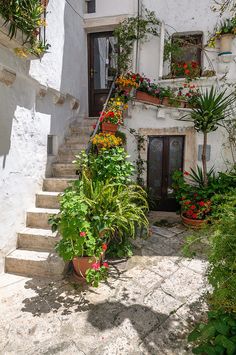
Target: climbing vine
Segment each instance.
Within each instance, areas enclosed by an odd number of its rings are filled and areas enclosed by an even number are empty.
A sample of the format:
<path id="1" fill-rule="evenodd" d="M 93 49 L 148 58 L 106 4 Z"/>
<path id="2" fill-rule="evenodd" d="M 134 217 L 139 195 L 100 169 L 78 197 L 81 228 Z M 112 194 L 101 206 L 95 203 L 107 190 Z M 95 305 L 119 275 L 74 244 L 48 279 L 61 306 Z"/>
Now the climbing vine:
<path id="1" fill-rule="evenodd" d="M 135 17 L 130 17 L 121 22 L 115 30 L 114 34 L 117 39 L 118 47 L 119 48 L 118 63 L 119 72 L 122 73 L 128 70 L 131 64 L 132 60 L 131 56 L 132 56 L 135 41 L 146 41 L 149 34 L 156 36 L 159 36 L 159 28 L 160 22 L 157 18 L 154 11 L 150 11 L 145 9 L 143 15 L 139 15 Z"/>
<path id="2" fill-rule="evenodd" d="M 130 132 L 134 137 L 136 141 L 137 147 L 137 157 L 136 161 L 137 179 L 137 184 L 138 184 L 143 187 L 145 186 L 145 183 L 143 178 L 143 174 L 146 169 L 145 167 L 146 161 L 143 159 L 142 158 L 141 151 L 145 149 L 145 144 L 146 140 L 144 136 L 139 134 L 136 130 L 131 128 L 132 129 L 129 129 Z"/>

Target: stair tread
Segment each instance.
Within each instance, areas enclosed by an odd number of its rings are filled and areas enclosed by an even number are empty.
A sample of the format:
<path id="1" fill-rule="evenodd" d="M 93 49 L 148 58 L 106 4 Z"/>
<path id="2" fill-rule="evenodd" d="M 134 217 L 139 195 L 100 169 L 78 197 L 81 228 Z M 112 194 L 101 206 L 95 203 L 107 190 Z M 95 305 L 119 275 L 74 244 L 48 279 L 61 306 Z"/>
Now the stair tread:
<path id="1" fill-rule="evenodd" d="M 61 193 L 62 192 L 47 191 L 41 191 L 37 193 L 36 194 L 36 195 L 45 196 L 56 196 L 56 197 L 60 195 Z"/>
<path id="2" fill-rule="evenodd" d="M 40 208 L 34 207 L 36 208 L 32 208 L 28 210 L 27 209 L 27 213 L 42 213 L 53 214 L 57 214 L 61 211 L 58 209 L 54 209 L 44 208 Z"/>
<path id="3" fill-rule="evenodd" d="M 7 256 L 6 258 L 11 258 L 24 260 L 39 261 L 45 261 L 50 257 L 60 257 L 55 253 L 54 253 L 47 251 L 38 251 L 23 249 L 16 249 Z"/>
<path id="4" fill-rule="evenodd" d="M 34 228 L 26 227 L 17 234 L 23 235 L 27 235 L 25 234 L 31 235 L 37 237 L 37 236 L 50 237 L 55 238 L 57 236 L 57 232 L 53 232 L 50 230 L 38 228 Z"/>
<path id="5" fill-rule="evenodd" d="M 66 181 L 73 181 L 78 179 L 74 178 L 70 178 L 60 177 L 62 178 L 58 177 L 49 177 L 51 178 L 46 178 L 43 180 L 50 181 L 61 181 L 59 180 Z"/>

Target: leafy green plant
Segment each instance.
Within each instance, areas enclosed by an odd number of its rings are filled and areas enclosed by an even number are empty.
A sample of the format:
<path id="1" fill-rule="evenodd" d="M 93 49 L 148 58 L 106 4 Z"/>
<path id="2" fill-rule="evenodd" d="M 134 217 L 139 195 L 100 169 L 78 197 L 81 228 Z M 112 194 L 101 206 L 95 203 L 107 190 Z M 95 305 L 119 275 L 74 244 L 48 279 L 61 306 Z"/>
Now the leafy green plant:
<path id="1" fill-rule="evenodd" d="M 208 320 L 206 324 L 202 323 L 198 324 L 194 330 L 189 334 L 188 339 L 189 342 L 194 342 L 198 345 L 191 351 L 195 354 L 220 355 L 234 355 L 236 352 L 236 314 L 232 313 L 226 313 L 223 311 L 212 311 L 208 313 Z"/>
<path id="2" fill-rule="evenodd" d="M 9 35 L 10 39 L 16 36 L 18 31 L 22 31 L 26 37 L 23 45 L 29 44 L 31 48 L 16 49 L 16 51 L 19 55 L 26 56 L 28 52 L 39 56 L 49 48 L 49 44 L 45 44 L 37 38 L 40 32 L 40 27 L 46 26 L 46 22 L 43 18 L 45 7 L 37 0 L 11 0 L 7 1 L 1 0 L 0 3 L 0 12 L 1 16 L 5 19 L 5 24 L 9 24 Z"/>
<path id="3" fill-rule="evenodd" d="M 134 17 L 130 17 L 121 22 L 117 27 L 114 32 L 114 34 L 117 39 L 118 45 L 120 50 L 118 57 L 118 67 L 120 72 L 122 73 L 127 71 L 131 63 L 131 57 L 135 41 L 143 41 L 147 40 L 147 36 L 150 34 L 155 36 L 159 36 L 159 27 L 160 23 L 156 16 L 154 12 L 149 10 L 145 9 L 144 14 Z"/>
<path id="4" fill-rule="evenodd" d="M 134 171 L 133 164 L 126 159 L 128 159 L 128 155 L 122 147 L 115 147 L 113 148 L 99 151 L 98 155 L 91 154 L 88 156 L 84 153 L 83 158 L 81 154 L 77 156 L 77 160 L 75 162 L 79 171 L 87 166 L 93 179 L 96 180 L 103 181 L 112 179 L 114 182 L 127 184 L 131 182 L 131 177 Z"/>
<path id="5" fill-rule="evenodd" d="M 208 133 L 216 131 L 218 127 L 222 125 L 222 121 L 232 114 L 230 108 L 235 99 L 232 94 L 226 95 L 226 90 L 219 92 L 212 86 L 210 90 L 207 90 L 203 93 L 195 98 L 196 106 L 192 107 L 192 111 L 190 115 L 186 115 L 179 120 L 192 122 L 196 131 L 203 133 L 203 150 L 202 155 L 203 177 L 205 188 L 208 184 L 207 169 L 206 157 L 207 141 Z"/>
<path id="6" fill-rule="evenodd" d="M 97 262 L 92 265 L 92 268 L 88 269 L 86 272 L 86 281 L 94 287 L 98 287 L 99 283 L 103 280 L 106 280 L 108 277 L 108 265 L 105 261 L 101 264 L 100 262 Z"/>

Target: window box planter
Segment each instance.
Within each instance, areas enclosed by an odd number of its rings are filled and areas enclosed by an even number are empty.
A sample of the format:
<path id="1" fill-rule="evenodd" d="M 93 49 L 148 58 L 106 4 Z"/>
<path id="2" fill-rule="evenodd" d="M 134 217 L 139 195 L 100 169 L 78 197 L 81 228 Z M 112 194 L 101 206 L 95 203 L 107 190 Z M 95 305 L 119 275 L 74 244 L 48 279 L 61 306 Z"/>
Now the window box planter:
<path id="1" fill-rule="evenodd" d="M 140 101 L 146 102 L 158 105 L 162 104 L 161 103 L 161 102 L 160 98 L 152 96 L 146 93 L 141 91 L 137 91 L 136 94 L 136 99 Z"/>
<path id="2" fill-rule="evenodd" d="M 118 124 L 114 124 L 109 122 L 103 122 L 102 125 L 102 132 L 104 132 L 114 134 L 118 129 Z"/>

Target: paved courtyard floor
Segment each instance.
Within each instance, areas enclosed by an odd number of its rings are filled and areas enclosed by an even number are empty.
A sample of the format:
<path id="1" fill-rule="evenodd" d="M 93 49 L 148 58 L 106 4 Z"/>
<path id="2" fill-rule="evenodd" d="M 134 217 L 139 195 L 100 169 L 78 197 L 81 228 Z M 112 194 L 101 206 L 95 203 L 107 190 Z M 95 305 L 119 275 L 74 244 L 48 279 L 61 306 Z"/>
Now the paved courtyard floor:
<path id="1" fill-rule="evenodd" d="M 30 279 L 12 275 L 0 275 L 0 355 L 38 354 L 99 355 L 137 355 L 146 354 L 157 355 L 174 354 L 178 355 L 191 353 L 186 341 L 186 337 L 195 320 L 200 319 L 205 309 L 201 297 L 206 288 L 204 276 L 206 265 L 205 261 L 184 259 L 181 255 L 180 248 L 187 233 L 176 218 L 168 218 L 171 224 L 164 226 L 152 226 L 153 236 L 146 241 L 136 241 L 136 254 L 127 262 L 114 262 L 111 271 L 111 275 L 107 283 L 103 283 L 98 289 L 79 286 L 71 277 L 58 281 Z M 150 219 L 154 223 L 156 214 L 151 214 Z"/>

